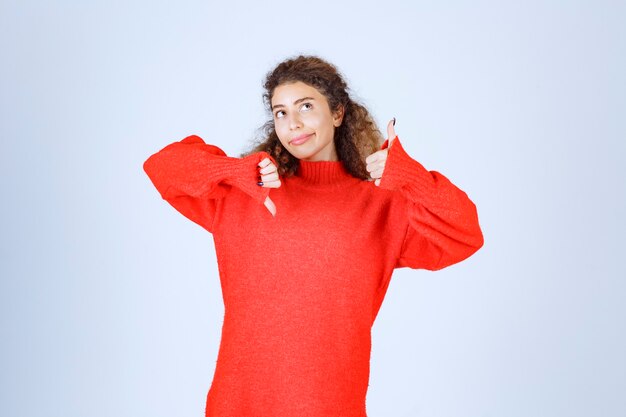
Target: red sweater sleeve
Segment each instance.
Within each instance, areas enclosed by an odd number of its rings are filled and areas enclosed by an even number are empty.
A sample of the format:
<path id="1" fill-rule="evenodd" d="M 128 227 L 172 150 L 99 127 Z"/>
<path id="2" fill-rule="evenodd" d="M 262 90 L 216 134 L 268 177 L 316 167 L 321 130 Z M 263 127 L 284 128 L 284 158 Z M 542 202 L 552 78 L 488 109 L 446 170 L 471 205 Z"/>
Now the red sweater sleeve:
<path id="1" fill-rule="evenodd" d="M 388 150 L 387 159 L 379 185 L 382 188 L 400 191 L 408 201 L 408 226 L 401 252 L 395 268 L 408 267 L 416 269 L 438 270 L 464 260 L 477 251 L 484 243 L 475 205 L 465 193 L 439 172 L 426 170 L 421 164 L 409 156 L 396 136 Z M 387 139 L 380 148 L 384 149 L 388 147 Z"/>
<path id="2" fill-rule="evenodd" d="M 275 163 L 274 159 L 267 152 L 258 152 L 242 158 L 228 157 L 225 152 L 216 146 L 207 144 L 198 136 L 192 135 L 178 142 L 171 143 L 147 159 L 142 167 L 163 198 L 182 214 L 210 232 L 213 232 L 213 222 L 218 200 L 226 196 L 232 186 L 237 187 L 252 198 L 262 204 L 270 192 L 270 188 L 258 186 L 258 163 L 267 156 Z"/>

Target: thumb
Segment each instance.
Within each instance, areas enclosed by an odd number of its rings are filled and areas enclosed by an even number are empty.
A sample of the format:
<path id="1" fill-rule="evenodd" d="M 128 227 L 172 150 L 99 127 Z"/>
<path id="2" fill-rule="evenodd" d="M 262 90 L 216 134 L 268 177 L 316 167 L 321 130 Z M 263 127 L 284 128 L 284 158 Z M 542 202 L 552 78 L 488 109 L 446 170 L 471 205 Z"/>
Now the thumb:
<path id="1" fill-rule="evenodd" d="M 272 215 L 273 216 L 275 217 L 276 211 L 276 207 L 274 203 L 270 198 L 269 196 L 265 198 L 264 204 L 265 206 Z"/>
<path id="2" fill-rule="evenodd" d="M 388 145 L 391 146 L 394 139 L 395 139 L 396 135 L 395 130 L 394 128 L 396 119 L 395 120 L 395 116 L 392 120 L 390 120 L 387 127 Z"/>

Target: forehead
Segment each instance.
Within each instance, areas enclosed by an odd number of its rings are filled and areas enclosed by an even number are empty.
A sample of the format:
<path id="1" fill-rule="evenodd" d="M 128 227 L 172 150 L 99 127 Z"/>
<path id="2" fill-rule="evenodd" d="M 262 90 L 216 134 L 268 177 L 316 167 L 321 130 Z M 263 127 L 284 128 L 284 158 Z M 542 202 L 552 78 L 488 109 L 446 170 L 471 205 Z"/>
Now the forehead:
<path id="1" fill-rule="evenodd" d="M 275 88 L 271 101 L 273 105 L 281 104 L 286 105 L 291 105 L 296 100 L 302 97 L 311 97 L 320 100 L 326 98 L 317 89 L 307 84 L 300 81 L 282 84 Z"/>

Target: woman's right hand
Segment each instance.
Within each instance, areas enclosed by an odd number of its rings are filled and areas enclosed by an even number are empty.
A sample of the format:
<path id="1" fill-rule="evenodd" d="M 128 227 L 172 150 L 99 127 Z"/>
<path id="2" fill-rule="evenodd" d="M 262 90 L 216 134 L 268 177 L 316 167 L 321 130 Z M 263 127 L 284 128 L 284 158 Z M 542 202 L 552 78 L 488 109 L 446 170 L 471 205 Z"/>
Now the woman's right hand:
<path id="1" fill-rule="evenodd" d="M 263 187 L 272 188 L 276 188 L 280 187 L 281 183 L 278 174 L 276 165 L 268 158 L 264 158 L 258 165 L 260 167 L 259 172 L 260 176 L 260 180 L 259 185 Z M 264 204 L 274 217 L 276 213 L 276 209 L 275 205 L 268 195 L 264 203 Z"/>

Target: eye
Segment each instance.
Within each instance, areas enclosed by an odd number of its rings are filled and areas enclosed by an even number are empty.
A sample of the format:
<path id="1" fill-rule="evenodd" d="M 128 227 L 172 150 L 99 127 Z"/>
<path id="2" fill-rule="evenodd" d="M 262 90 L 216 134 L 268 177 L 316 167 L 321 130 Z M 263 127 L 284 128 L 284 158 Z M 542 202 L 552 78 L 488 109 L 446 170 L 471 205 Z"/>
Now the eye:
<path id="1" fill-rule="evenodd" d="M 312 104 L 310 103 L 303 103 L 302 108 L 304 108 L 304 106 L 309 106 L 308 109 L 311 109 L 312 108 Z"/>
<path id="2" fill-rule="evenodd" d="M 284 113 L 282 112 L 284 111 L 280 110 L 276 112 L 275 115 L 278 119 L 279 118 L 282 116 L 279 116 L 280 113 Z"/>

